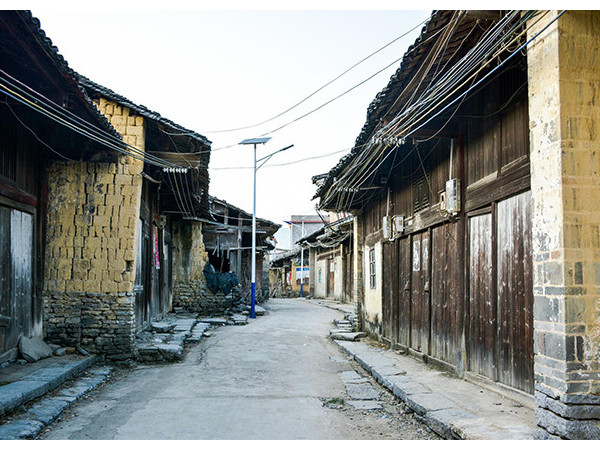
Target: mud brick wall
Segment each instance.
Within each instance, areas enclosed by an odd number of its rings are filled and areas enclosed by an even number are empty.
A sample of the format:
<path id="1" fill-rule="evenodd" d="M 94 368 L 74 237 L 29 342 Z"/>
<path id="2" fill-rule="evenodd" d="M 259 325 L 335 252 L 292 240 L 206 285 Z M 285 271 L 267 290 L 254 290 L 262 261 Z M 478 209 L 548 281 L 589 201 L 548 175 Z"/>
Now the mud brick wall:
<path id="1" fill-rule="evenodd" d="M 196 313 L 202 315 L 218 315 L 233 307 L 233 296 L 226 296 L 220 292 L 214 294 L 207 287 L 205 278 L 202 272 L 208 261 L 208 256 L 203 242 L 202 223 L 182 220 L 173 222 L 173 311 L 178 312 Z"/>
<path id="2" fill-rule="evenodd" d="M 596 439 L 600 438 L 600 212 L 600 12 L 568 11 L 528 47 L 531 180 L 534 208 L 533 225 L 535 382 L 538 425 L 552 436 L 576 439 Z M 552 10 L 528 32 L 530 38 L 559 14 Z"/>
<path id="3" fill-rule="evenodd" d="M 48 212 L 47 217 L 43 293 L 46 337 L 48 341 L 74 346 L 80 345 L 90 352 L 103 354 L 112 359 L 120 359 L 130 356 L 133 349 L 135 323 L 133 290 L 137 252 L 143 162 L 128 156 L 120 155 L 117 163 L 95 163 L 55 162 L 48 168 Z M 134 115 L 126 108 L 101 100 L 97 105 L 127 142 L 143 151 L 145 131 L 143 119 Z"/>

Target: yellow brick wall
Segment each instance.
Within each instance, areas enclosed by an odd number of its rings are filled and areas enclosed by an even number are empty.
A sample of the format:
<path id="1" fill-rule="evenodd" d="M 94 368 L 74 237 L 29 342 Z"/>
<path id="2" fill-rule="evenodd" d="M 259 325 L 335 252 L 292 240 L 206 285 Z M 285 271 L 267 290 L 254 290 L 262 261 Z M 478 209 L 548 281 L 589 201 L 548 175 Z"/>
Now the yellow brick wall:
<path id="1" fill-rule="evenodd" d="M 54 163 L 49 170 L 48 218 L 44 290 L 52 292 L 82 292 L 105 293 L 132 292 L 135 278 L 135 261 L 137 256 L 138 222 L 141 198 L 143 162 L 130 156 L 120 155 L 116 164 L 59 162 Z M 124 141 L 143 151 L 145 146 L 145 125 L 142 117 L 136 116 L 128 109 L 102 99 L 96 105 L 123 137 Z"/>

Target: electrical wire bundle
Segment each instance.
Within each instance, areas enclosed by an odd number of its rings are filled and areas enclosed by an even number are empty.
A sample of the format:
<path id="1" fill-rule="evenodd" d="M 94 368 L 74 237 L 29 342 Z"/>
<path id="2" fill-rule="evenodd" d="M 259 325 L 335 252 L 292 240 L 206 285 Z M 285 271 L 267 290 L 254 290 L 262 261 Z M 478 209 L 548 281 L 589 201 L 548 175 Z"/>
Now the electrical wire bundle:
<path id="1" fill-rule="evenodd" d="M 371 188 L 362 185 L 375 175 L 385 160 L 401 146 L 405 144 L 405 138 L 423 127 L 451 106 L 460 101 L 450 118 L 431 138 L 438 134 L 454 115 L 468 94 L 508 61 L 547 28 L 549 24 L 526 43 L 522 44 L 523 37 L 527 32 L 527 22 L 538 14 L 534 11 L 511 11 L 485 32 L 474 46 L 447 71 L 439 70 L 441 60 L 460 19 L 460 12 L 456 12 L 449 21 L 438 40 L 415 75 L 406 85 L 390 109 L 402 104 L 398 112 L 390 122 L 378 130 L 364 146 L 364 150 L 356 155 L 350 165 L 344 168 L 342 175 L 337 177 L 321 198 L 321 205 L 330 205 L 335 198 L 335 210 L 347 210 L 359 192 Z M 477 78 L 496 61 L 496 66 L 481 78 Z M 426 88 L 421 88 L 429 74 L 430 80 Z M 455 50 L 456 55 L 466 39 L 466 37 Z M 543 13 L 535 22 L 539 20 L 547 13 Z M 509 55 L 499 60 L 508 51 Z M 433 69 L 438 60 L 437 68 Z M 479 26 L 474 22 L 473 27 Z"/>
<path id="2" fill-rule="evenodd" d="M 76 133 L 119 153 L 145 162 L 152 165 L 164 168 L 185 169 L 182 167 L 171 163 L 124 142 L 118 137 L 84 120 L 70 111 L 50 100 L 30 87 L 0 69 L 0 92 L 21 104 L 39 113 Z M 7 101 L 4 102 L 21 123 L 23 123 L 18 117 Z M 50 149 L 55 153 L 65 159 L 69 159 L 54 149 Z M 50 148 L 47 143 L 42 142 L 45 146 Z M 35 134 L 36 139 L 40 140 Z"/>

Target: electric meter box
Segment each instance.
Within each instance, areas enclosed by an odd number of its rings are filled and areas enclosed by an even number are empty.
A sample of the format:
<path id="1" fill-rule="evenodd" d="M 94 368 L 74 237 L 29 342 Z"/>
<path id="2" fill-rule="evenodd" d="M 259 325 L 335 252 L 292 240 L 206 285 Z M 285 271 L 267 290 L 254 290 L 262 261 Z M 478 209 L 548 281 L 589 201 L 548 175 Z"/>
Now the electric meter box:
<path id="1" fill-rule="evenodd" d="M 446 183 L 445 200 L 445 208 L 448 213 L 452 214 L 456 214 L 460 211 L 461 207 L 460 188 L 460 180 L 455 178 L 447 181 Z"/>
<path id="2" fill-rule="evenodd" d="M 404 233 L 405 225 L 405 216 L 395 215 L 397 216 L 393 216 L 392 229 L 394 236 Z"/>
<path id="3" fill-rule="evenodd" d="M 388 216 L 384 216 L 382 219 L 382 225 L 383 239 L 389 239 L 390 237 L 391 227 L 391 223 Z"/>

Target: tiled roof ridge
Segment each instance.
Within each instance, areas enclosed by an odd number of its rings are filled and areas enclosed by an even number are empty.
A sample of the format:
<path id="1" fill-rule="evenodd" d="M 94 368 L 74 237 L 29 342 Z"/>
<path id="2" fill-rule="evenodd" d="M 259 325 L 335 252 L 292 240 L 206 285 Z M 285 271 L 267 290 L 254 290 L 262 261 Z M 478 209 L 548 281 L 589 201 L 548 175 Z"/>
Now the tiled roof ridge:
<path id="1" fill-rule="evenodd" d="M 97 119 L 102 125 L 106 131 L 121 139 L 121 136 L 103 114 L 98 109 L 83 87 L 78 81 L 77 74 L 69 65 L 64 56 L 60 54 L 58 48 L 47 35 L 45 31 L 41 28 L 41 24 L 40 20 L 32 15 L 31 11 L 27 10 L 18 10 L 17 13 L 21 18 L 26 26 L 34 37 L 40 44 L 47 54 L 54 62 L 56 68 L 63 73 L 73 81 L 73 86 L 77 88 L 86 102 L 88 109 Z"/>
<path id="2" fill-rule="evenodd" d="M 159 122 L 188 135 L 193 138 L 199 141 L 210 148 L 212 142 L 203 135 L 197 132 L 188 129 L 164 117 L 159 113 L 150 109 L 143 105 L 134 103 L 134 102 L 110 89 L 96 82 L 91 80 L 83 75 L 76 73 L 76 75 L 79 81 L 83 86 L 123 105 L 152 120 Z"/>
<path id="3" fill-rule="evenodd" d="M 228 207 L 230 207 L 236 209 L 241 213 L 246 215 L 250 217 L 253 215 L 236 206 L 230 203 L 225 200 L 218 198 L 209 194 L 208 198 L 209 202 L 214 201 L 222 202 L 223 203 Z M 275 223 L 267 219 L 264 219 L 257 217 L 257 221 L 259 221 L 267 223 L 274 227 L 281 228 L 281 225 Z"/>

